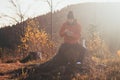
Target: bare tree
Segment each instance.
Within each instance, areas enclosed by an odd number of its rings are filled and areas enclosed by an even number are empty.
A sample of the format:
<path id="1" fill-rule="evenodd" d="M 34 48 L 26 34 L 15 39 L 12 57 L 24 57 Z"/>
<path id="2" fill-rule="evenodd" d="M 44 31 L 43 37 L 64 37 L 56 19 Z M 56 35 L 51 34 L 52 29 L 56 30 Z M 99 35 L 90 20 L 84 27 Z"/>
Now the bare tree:
<path id="1" fill-rule="evenodd" d="M 21 3 L 20 4 L 19 0 L 9 0 L 10 5 L 9 9 L 10 7 L 10 11 L 11 9 L 14 14 L 14 16 L 6 13 L 2 13 L 0 14 L 0 18 L 8 19 L 13 22 L 12 23 L 12 24 L 15 23 L 21 23 L 21 28 L 20 29 L 16 29 L 18 30 L 14 32 L 16 32 L 16 34 L 20 34 L 21 36 L 21 38 L 24 34 L 24 28 L 25 26 L 23 21 L 26 19 L 27 19 L 27 13 L 31 6 L 31 4 L 27 7 L 29 8 L 25 8 L 27 9 L 23 11 L 23 9 Z M 25 52 L 21 51 L 22 55 L 23 55 L 23 53 Z M 18 31 L 19 30 L 21 31 Z"/>
<path id="2" fill-rule="evenodd" d="M 23 9 L 20 3 L 19 4 L 19 0 L 9 0 L 10 5 L 11 3 L 10 9 L 14 12 L 16 13 L 14 15 L 16 16 L 9 15 L 6 13 L 1 13 L 1 14 L 0 18 L 4 18 L 11 19 L 12 22 L 15 23 L 19 23 L 24 21 L 27 17 L 26 13 L 28 12 L 31 6 L 30 4 L 27 9 L 24 11 L 23 10 Z"/>
<path id="3" fill-rule="evenodd" d="M 21 4 L 18 4 L 17 0 L 10 0 L 10 2 L 15 9 L 16 14 L 19 18 L 21 23 L 24 19 L 25 14 L 23 13 L 22 12 L 20 5 Z"/>
<path id="4" fill-rule="evenodd" d="M 44 0 L 46 3 L 47 1 L 47 3 L 49 6 L 51 14 L 51 38 L 52 40 L 53 32 L 53 12 L 55 9 L 54 8 L 58 6 L 62 1 L 63 0 L 59 0 L 54 6 L 53 4 L 53 0 Z"/>

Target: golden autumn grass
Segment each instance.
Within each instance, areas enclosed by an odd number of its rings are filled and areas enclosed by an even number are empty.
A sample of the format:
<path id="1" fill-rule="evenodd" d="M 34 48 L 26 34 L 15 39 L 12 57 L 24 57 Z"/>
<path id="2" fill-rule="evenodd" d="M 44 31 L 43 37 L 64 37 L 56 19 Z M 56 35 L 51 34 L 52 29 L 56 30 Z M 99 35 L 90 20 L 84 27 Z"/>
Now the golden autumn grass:
<path id="1" fill-rule="evenodd" d="M 10 71 L 16 70 L 20 68 L 22 68 L 28 65 L 40 63 L 43 63 L 47 61 L 54 55 L 56 50 L 55 51 L 56 47 L 55 49 L 55 44 L 50 38 L 48 33 L 45 33 L 47 32 L 43 29 L 39 29 L 37 21 L 32 20 L 28 20 L 27 23 L 27 27 L 26 25 L 24 36 L 21 36 L 21 43 L 15 51 L 16 56 L 10 56 L 6 55 L 3 57 L 2 57 L 0 65 L 0 73 L 4 73 Z M 30 52 L 42 52 L 42 58 L 43 56 L 42 60 L 32 61 L 29 62 L 25 64 L 20 63 L 19 60 L 20 60 L 28 54 Z M 1 79 L 6 80 L 4 79 L 11 77 L 7 75 L 3 75 L 5 76 L 0 76 L 0 80 L 3 80 Z M 14 63 L 1 63 L 4 62 L 8 62 L 6 61 L 11 61 Z M 26 74 L 26 73 L 23 72 L 23 74 L 27 75 Z"/>
<path id="2" fill-rule="evenodd" d="M 119 75 L 120 68 L 120 64 L 119 66 L 120 60 L 120 50 L 118 50 L 116 54 L 111 53 L 109 47 L 105 42 L 100 36 L 99 33 L 94 31 L 95 32 L 90 32 L 86 39 L 87 44 L 87 48 L 89 51 L 88 55 L 90 55 L 89 58 L 85 59 L 87 60 L 86 66 L 89 66 L 90 68 L 90 74 L 83 74 L 85 75 L 80 74 L 76 74 L 76 76 L 71 80 L 119 80 L 120 74 Z M 41 62 L 40 60 L 36 61 L 31 61 L 27 63 L 23 64 L 18 61 L 17 61 L 13 63 L 0 63 L 0 73 L 4 73 L 10 71 L 16 70 L 17 69 L 22 68 L 31 64 L 43 63 L 47 61 L 54 56 L 54 55 L 56 51 L 56 46 L 55 42 L 54 42 L 49 38 L 49 34 L 46 33 L 44 29 L 38 30 L 38 27 L 34 27 L 39 25 L 34 21 L 28 21 L 28 24 L 25 30 L 25 33 L 23 37 L 21 37 L 21 40 L 22 44 L 18 46 L 17 52 L 21 53 L 22 51 L 25 55 L 26 54 L 31 51 L 39 51 L 43 53 L 42 58 L 43 56 L 43 60 Z M 2 76 L 1 74 L 0 79 L 1 80 L 6 80 L 12 76 L 10 75 L 6 75 Z M 18 78 L 15 79 L 17 80 L 21 80 L 21 78 L 23 78 L 27 76 L 27 74 L 26 72 L 22 72 L 22 75 Z M 11 58 L 7 58 L 3 58 L 6 59 L 11 60 Z M 12 60 L 16 59 L 14 58 L 16 57 L 12 57 Z M 19 59 L 15 58 L 18 60 L 21 60 Z"/>
<path id="3" fill-rule="evenodd" d="M 78 74 L 76 76 L 78 77 L 72 79 L 75 80 L 86 80 L 91 79 L 92 80 L 96 80 L 97 77 L 101 79 L 99 80 L 108 80 L 105 78 L 110 76 L 106 76 L 109 74 L 113 72 L 114 71 L 119 71 L 120 69 L 120 64 L 119 66 L 120 61 L 120 57 L 115 57 L 111 59 L 106 59 L 100 60 L 99 58 L 91 57 L 94 62 L 94 66 L 93 64 L 90 64 L 92 68 L 91 73 L 91 75 L 87 75 L 86 73 L 86 75 L 82 75 Z M 20 62 L 12 63 L 6 63 L 8 64 L 4 63 L 0 63 L 0 73 L 2 73 L 15 70 L 21 68 L 30 64 L 33 64 L 40 63 L 40 61 L 32 61 L 34 62 L 29 62 L 25 64 L 19 63 Z M 99 69 L 96 68 L 96 64 L 97 65 L 102 63 L 104 63 L 105 66 L 106 64 L 106 68 L 105 69 L 100 71 L 100 67 Z M 11 77 L 11 75 L 3 75 L 5 76 L 0 76 L 0 80 L 5 80 Z M 112 75 L 110 75 L 111 79 L 109 80 L 115 80 L 116 75 L 117 76 L 120 76 L 119 74 L 115 74 L 115 72 L 113 76 Z M 103 69 L 102 66 L 101 69 Z M 111 78 L 113 77 L 114 79 Z M 23 74 L 22 76 L 24 76 Z M 116 80 L 118 80 L 117 78 Z"/>

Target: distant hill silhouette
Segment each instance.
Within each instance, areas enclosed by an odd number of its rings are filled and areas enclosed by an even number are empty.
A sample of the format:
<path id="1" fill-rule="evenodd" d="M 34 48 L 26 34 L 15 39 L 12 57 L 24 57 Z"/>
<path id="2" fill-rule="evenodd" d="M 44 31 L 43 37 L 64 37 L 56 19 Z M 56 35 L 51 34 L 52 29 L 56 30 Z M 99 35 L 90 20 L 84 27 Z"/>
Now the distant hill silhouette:
<path id="1" fill-rule="evenodd" d="M 120 3 L 83 3 L 79 4 L 68 6 L 59 11 L 59 10 L 54 12 L 53 15 L 53 36 L 55 39 L 59 39 L 59 37 L 58 32 L 63 22 L 64 23 L 66 20 L 66 16 L 68 12 L 68 11 L 72 10 L 74 13 L 75 17 L 77 20 L 81 25 L 83 30 L 83 34 L 81 35 L 87 35 L 86 32 L 91 25 L 91 24 L 97 26 L 97 30 L 101 33 L 102 37 L 106 40 L 105 41 L 111 46 L 116 48 L 112 50 L 116 50 L 120 48 L 120 46 L 117 44 L 120 44 L 120 37 L 114 37 L 117 36 L 115 35 L 120 33 L 120 28 L 116 26 L 119 26 L 120 17 L 119 14 L 120 14 L 119 7 L 120 7 L 119 5 Z M 0 29 L 0 46 L 3 47 L 7 47 L 12 48 L 16 45 L 20 43 L 20 36 L 19 38 L 21 31 L 22 25 L 21 23 L 19 24 L 13 25 L 12 27 L 8 26 L 5 27 Z M 48 14 L 43 15 L 33 18 L 34 19 L 39 21 L 39 24 L 41 28 L 45 28 L 48 33 L 50 33 L 51 28 L 51 24 L 50 19 L 51 21 L 50 13 L 46 13 Z"/>
<path id="2" fill-rule="evenodd" d="M 21 23 L 16 25 L 13 25 L 13 26 L 6 26 L 6 27 L 0 29 L 0 47 L 2 47 L 2 48 L 10 48 L 10 49 L 15 49 L 17 47 L 18 44 L 21 44 L 21 42 L 20 42 L 20 36 L 25 32 L 23 30 L 24 27 L 20 25 L 23 25 L 23 23 Z M 24 22 L 25 23 L 25 22 Z M 25 24 L 24 25 L 25 25 Z"/>

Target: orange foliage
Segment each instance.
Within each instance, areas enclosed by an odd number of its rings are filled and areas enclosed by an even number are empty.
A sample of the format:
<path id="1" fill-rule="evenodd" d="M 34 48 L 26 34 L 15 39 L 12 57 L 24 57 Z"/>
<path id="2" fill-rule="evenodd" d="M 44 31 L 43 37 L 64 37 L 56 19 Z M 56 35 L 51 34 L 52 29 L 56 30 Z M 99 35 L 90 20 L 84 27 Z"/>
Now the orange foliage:
<path id="1" fill-rule="evenodd" d="M 118 50 L 117 53 L 118 56 L 120 56 L 120 50 Z"/>
<path id="2" fill-rule="evenodd" d="M 97 34 L 99 33 L 93 33 L 93 37 L 89 40 L 87 44 L 87 48 L 91 51 L 97 50 L 101 47 L 102 41 L 99 35 Z"/>
<path id="3" fill-rule="evenodd" d="M 86 43 L 87 49 L 93 54 L 90 54 L 94 57 L 99 58 L 101 59 L 106 58 L 110 56 L 110 51 L 108 46 L 102 38 L 100 33 L 96 30 L 96 26 L 92 26 L 88 32 L 87 39 L 86 38 Z"/>
<path id="4" fill-rule="evenodd" d="M 49 38 L 49 34 L 47 33 L 46 32 L 44 29 L 39 30 L 39 26 L 36 21 L 32 20 L 29 20 L 27 23 L 27 27 L 25 28 L 25 32 L 24 37 L 21 37 L 21 40 L 22 44 L 18 46 L 20 50 L 22 49 L 25 53 L 32 52 L 30 51 L 35 52 L 39 52 L 37 51 L 44 53 L 42 54 L 46 54 L 51 55 L 48 53 L 54 54 L 55 50 L 54 51 L 55 47 L 55 43 Z"/>

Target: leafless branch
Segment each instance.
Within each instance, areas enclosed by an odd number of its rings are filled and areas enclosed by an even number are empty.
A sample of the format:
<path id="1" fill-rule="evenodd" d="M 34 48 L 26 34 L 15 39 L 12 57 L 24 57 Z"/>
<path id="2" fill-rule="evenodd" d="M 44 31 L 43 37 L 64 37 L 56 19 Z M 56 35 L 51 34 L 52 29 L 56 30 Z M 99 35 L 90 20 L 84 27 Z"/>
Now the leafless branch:
<path id="1" fill-rule="evenodd" d="M 16 10 L 16 14 L 20 19 L 21 23 L 24 19 L 24 14 L 22 12 L 20 5 L 17 1 L 18 0 L 14 1 L 16 0 L 10 0 L 10 2 Z M 17 22 L 19 22 L 18 20 Z"/>
<path id="2" fill-rule="evenodd" d="M 16 2 L 15 4 L 14 0 L 11 0 L 8 2 L 13 3 L 11 4 L 15 7 L 17 7 Z"/>
<path id="3" fill-rule="evenodd" d="M 6 17 L 11 19 L 18 23 L 19 21 L 15 18 L 5 14 L 0 16 L 1 18 Z"/>

